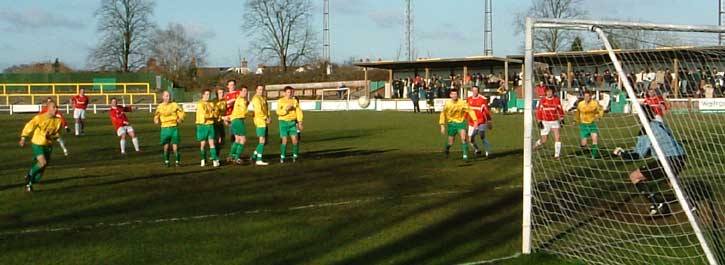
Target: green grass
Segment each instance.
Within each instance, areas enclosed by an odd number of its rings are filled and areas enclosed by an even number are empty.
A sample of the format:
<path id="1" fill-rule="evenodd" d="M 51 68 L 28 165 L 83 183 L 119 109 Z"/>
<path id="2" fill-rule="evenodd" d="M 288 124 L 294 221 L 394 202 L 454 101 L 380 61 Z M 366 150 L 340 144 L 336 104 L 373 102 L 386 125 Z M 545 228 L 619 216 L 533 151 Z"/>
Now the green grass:
<path id="1" fill-rule="evenodd" d="M 198 167 L 199 154 L 192 123 L 182 125 L 182 168 L 163 168 L 158 143 L 158 130 L 147 113 L 134 113 L 130 116 L 142 144 L 143 154 L 119 155 L 118 141 L 106 114 L 90 115 L 85 137 L 65 136 L 71 155 L 66 158 L 57 147 L 49 167 L 33 195 L 22 192 L 22 177 L 30 166 L 31 149 L 17 147 L 17 135 L 30 115 L 0 116 L 0 162 L 0 263 L 7 264 L 366 264 L 459 264 L 509 256 L 521 251 L 521 115 L 494 116 L 496 129 L 489 134 L 494 156 L 464 164 L 460 157 L 460 144 L 455 145 L 450 159 L 442 155 L 443 137 L 438 133 L 437 115 L 389 112 L 309 113 L 306 117 L 300 163 L 282 165 L 277 162 L 278 146 L 276 125 L 271 127 L 271 140 L 265 151 L 265 158 L 273 163 L 267 167 L 225 165 L 218 169 Z M 563 260 L 545 255 L 532 255 L 502 261 L 497 264 L 566 264 Z M 248 156 L 258 141 L 250 137 L 243 153 Z"/>

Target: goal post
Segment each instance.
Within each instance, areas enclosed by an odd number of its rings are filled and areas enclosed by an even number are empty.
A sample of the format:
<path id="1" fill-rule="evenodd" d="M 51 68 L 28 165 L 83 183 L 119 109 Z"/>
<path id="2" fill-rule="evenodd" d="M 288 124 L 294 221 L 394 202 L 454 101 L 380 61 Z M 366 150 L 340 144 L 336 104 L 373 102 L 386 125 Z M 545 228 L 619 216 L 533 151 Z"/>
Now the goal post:
<path id="1" fill-rule="evenodd" d="M 725 32 L 725 27 L 606 21 L 526 18 L 525 28 L 524 81 L 524 132 L 522 252 L 545 251 L 597 264 L 640 264 L 663 263 L 692 264 L 721 264 L 725 262 L 725 252 L 721 237 L 725 236 L 725 222 L 721 214 L 725 209 L 725 119 L 718 114 L 704 114 L 709 102 L 721 102 L 725 107 L 725 99 L 708 99 L 725 93 L 725 61 L 725 47 L 716 46 L 717 35 Z M 566 107 L 563 123 L 548 123 L 539 133 L 534 110 L 540 91 L 553 90 Z M 591 50 L 553 53 L 536 48 L 547 39 L 535 34 L 545 31 L 562 36 L 588 43 Z M 608 110 L 603 116 L 591 111 L 581 115 L 577 107 L 585 96 Z"/>

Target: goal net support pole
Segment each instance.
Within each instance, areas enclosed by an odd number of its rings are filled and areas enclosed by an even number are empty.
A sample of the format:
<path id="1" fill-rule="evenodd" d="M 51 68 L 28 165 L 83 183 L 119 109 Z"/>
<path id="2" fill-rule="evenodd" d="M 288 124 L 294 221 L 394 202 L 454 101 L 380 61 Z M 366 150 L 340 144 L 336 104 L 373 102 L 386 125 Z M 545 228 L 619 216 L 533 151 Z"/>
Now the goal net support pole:
<path id="1" fill-rule="evenodd" d="M 532 159 L 533 155 L 532 136 L 534 129 L 533 124 L 534 63 L 534 33 L 535 29 L 589 30 L 596 33 L 603 45 L 625 91 L 632 104 L 632 108 L 636 111 L 639 122 L 645 131 L 654 151 L 653 155 L 659 160 L 680 206 L 685 214 L 699 245 L 708 263 L 713 265 L 717 264 L 717 260 L 705 237 L 682 188 L 672 167 L 657 139 L 640 104 L 638 104 L 637 95 L 612 47 L 607 35 L 602 29 L 633 28 L 643 30 L 712 33 L 720 33 L 725 32 L 725 28 L 713 26 L 669 25 L 646 23 L 557 19 L 539 19 L 527 17 L 525 24 L 525 49 L 524 62 L 525 66 L 524 89 L 525 112 L 524 123 L 523 196 L 522 243 L 522 253 L 527 254 L 531 253 L 532 247 L 532 210 L 533 168 Z"/>

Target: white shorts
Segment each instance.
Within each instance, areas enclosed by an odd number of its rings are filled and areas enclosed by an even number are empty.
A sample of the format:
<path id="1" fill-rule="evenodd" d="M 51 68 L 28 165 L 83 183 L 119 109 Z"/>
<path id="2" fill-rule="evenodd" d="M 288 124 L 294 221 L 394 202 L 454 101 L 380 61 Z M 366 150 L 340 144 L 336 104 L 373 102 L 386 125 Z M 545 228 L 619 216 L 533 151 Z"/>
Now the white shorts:
<path id="1" fill-rule="evenodd" d="M 130 133 L 134 132 L 134 130 L 130 125 L 126 125 L 126 126 L 119 127 L 117 130 L 117 136 L 122 136 L 124 134 Z"/>
<path id="2" fill-rule="evenodd" d="M 486 129 L 486 123 L 483 123 L 476 127 L 474 126 L 468 126 L 468 136 L 470 137 L 474 136 L 475 133 L 481 133 L 481 132 L 485 133 Z"/>
<path id="3" fill-rule="evenodd" d="M 73 117 L 75 119 L 85 119 L 85 114 L 86 110 L 84 109 L 82 109 L 74 108 Z"/>
<path id="4" fill-rule="evenodd" d="M 560 128 L 560 124 L 559 121 L 542 121 L 543 125 L 543 128 L 539 131 L 541 131 L 540 135 L 547 135 L 550 133 L 551 129 L 558 129 Z"/>

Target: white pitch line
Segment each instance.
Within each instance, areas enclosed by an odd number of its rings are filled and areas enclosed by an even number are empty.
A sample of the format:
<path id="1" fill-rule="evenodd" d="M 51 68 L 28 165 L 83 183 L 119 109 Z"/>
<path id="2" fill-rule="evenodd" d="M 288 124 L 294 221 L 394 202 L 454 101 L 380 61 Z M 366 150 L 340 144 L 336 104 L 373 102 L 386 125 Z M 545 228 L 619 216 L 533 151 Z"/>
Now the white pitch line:
<path id="1" fill-rule="evenodd" d="M 501 261 L 513 259 L 518 257 L 521 256 L 521 253 L 516 253 L 516 254 L 504 257 L 486 260 L 471 262 L 459 264 L 456 265 L 474 265 L 485 264 L 489 264 Z"/>
<path id="2" fill-rule="evenodd" d="M 181 217 L 164 218 L 149 220 L 135 220 L 112 223 L 105 223 L 101 222 L 96 224 L 71 227 L 41 228 L 20 230 L 19 232 L 12 232 L 0 233 L 0 237 L 22 235 L 27 234 L 47 232 L 61 232 L 70 231 L 91 230 L 103 227 L 121 227 L 140 224 L 154 224 L 172 222 L 177 222 L 195 220 L 200 220 L 219 217 L 224 217 L 240 215 L 251 215 L 274 212 L 279 213 L 311 209 L 331 207 L 345 205 L 353 205 L 400 198 L 418 198 L 442 196 L 468 193 L 473 191 L 467 190 L 460 190 L 458 191 L 453 190 L 449 191 L 444 191 L 398 196 L 384 196 L 372 197 L 361 199 L 333 202 L 325 202 L 289 207 L 281 209 L 259 209 L 242 211 L 238 211 L 216 214 L 211 214 Z M 513 188 L 520 188 L 520 185 L 512 185 L 508 186 L 502 186 L 496 187 L 492 190 L 497 190 Z"/>

